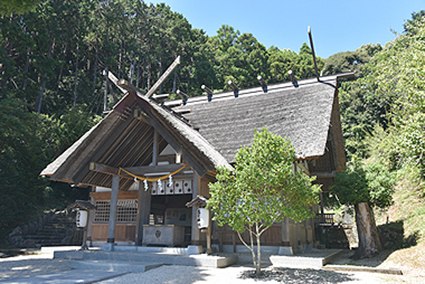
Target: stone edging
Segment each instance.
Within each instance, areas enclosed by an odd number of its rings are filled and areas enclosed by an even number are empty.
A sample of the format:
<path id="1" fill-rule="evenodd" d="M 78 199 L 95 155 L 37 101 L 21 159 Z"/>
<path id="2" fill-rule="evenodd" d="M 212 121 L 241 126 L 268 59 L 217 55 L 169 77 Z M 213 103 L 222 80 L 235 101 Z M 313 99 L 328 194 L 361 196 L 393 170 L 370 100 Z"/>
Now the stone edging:
<path id="1" fill-rule="evenodd" d="M 322 269 L 332 271 L 336 271 L 357 272 L 365 272 L 378 273 L 396 275 L 403 275 L 403 274 L 402 270 L 395 268 L 379 268 L 363 266 L 359 266 L 341 265 L 327 265 L 323 267 L 322 268 Z"/>

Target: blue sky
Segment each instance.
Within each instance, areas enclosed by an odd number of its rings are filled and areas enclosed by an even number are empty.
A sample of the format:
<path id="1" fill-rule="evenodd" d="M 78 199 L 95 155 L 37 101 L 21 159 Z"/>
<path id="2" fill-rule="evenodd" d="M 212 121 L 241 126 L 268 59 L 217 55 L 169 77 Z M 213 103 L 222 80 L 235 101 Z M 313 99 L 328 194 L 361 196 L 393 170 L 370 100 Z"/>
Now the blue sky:
<path id="1" fill-rule="evenodd" d="M 178 0 L 150 1 L 145 2 L 159 3 L 163 2 L 170 6 L 173 11 L 180 13 L 190 22 L 193 28 L 203 29 L 210 36 L 214 36 L 222 24 L 230 25 L 242 33 L 252 33 L 267 49 L 271 46 L 276 46 L 282 49 L 286 48 L 298 52 L 304 41 L 309 44 L 307 29 L 311 26 L 316 54 L 322 58 L 326 58 L 333 54 L 344 51 L 352 51 L 364 44 L 371 43 L 379 43 L 383 45 L 396 37 L 392 30 L 402 34 L 404 21 L 410 19 L 412 12 L 417 12 L 425 8 L 425 0 L 368 0 L 338 0 L 305 0 L 301 1 L 293 0 L 230 0 L 226 1 L 218 0 L 205 1 L 201 0 Z"/>

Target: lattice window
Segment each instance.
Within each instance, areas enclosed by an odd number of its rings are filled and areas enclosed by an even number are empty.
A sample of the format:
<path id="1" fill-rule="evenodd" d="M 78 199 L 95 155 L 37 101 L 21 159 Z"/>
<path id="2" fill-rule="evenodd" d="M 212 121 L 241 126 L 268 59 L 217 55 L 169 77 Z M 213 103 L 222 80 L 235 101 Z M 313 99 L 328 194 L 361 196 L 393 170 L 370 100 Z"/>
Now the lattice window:
<path id="1" fill-rule="evenodd" d="M 138 200 L 118 200 L 117 205 L 117 209 L 116 222 L 136 222 L 137 220 Z M 109 222 L 110 206 L 110 201 L 96 201 L 95 222 Z"/>
<path id="2" fill-rule="evenodd" d="M 95 216 L 94 221 L 97 222 L 108 222 L 109 220 L 110 206 L 110 202 L 108 201 L 96 201 L 95 206 L 96 204 Z"/>
<path id="3" fill-rule="evenodd" d="M 136 200 L 120 200 L 118 201 L 117 210 L 117 217 L 116 221 L 119 222 L 135 222 L 137 221 L 137 217 L 138 201 Z"/>

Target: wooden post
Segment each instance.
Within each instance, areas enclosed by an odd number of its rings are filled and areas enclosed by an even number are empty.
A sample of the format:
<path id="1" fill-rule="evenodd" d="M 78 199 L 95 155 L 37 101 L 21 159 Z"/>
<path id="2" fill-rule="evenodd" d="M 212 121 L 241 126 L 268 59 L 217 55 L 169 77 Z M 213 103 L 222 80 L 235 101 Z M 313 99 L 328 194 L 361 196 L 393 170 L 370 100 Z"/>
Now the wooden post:
<path id="1" fill-rule="evenodd" d="M 94 220 L 95 214 L 95 209 L 88 211 L 88 216 L 87 233 L 87 242 L 89 242 L 89 247 L 92 247 L 92 228 Z M 90 200 L 92 204 L 95 204 L 94 198 L 92 197 L 91 196 Z M 91 192 L 95 192 L 95 188 L 97 187 L 93 187 Z"/>
<path id="2" fill-rule="evenodd" d="M 192 217 L 191 240 L 191 244 L 194 245 L 200 245 L 200 230 L 198 229 L 197 218 L 198 213 L 197 211 L 197 207 L 193 205 L 192 210 Z M 196 198 L 199 192 L 200 180 L 199 176 L 195 173 L 193 175 L 193 186 L 192 199 Z"/>
<path id="3" fill-rule="evenodd" d="M 153 143 L 153 149 L 152 160 L 152 164 L 153 166 L 157 165 L 158 151 L 158 133 L 154 128 Z"/>
<path id="4" fill-rule="evenodd" d="M 148 225 L 149 223 L 150 216 L 151 202 L 151 193 L 149 188 L 147 191 L 145 191 L 143 182 L 139 182 L 138 206 L 137 225 L 137 231 L 136 241 L 137 245 L 142 245 L 143 239 L 143 225 Z"/>
<path id="5" fill-rule="evenodd" d="M 117 204 L 118 200 L 119 182 L 120 178 L 118 175 L 114 175 L 112 179 L 112 189 L 111 194 L 110 211 L 108 229 L 107 243 L 114 243 L 115 241 L 115 230 L 116 220 Z"/>
<path id="6" fill-rule="evenodd" d="M 207 255 L 208 255 L 212 254 L 212 250 L 211 246 L 212 242 L 212 213 L 210 209 L 209 212 L 209 218 L 207 232 L 207 251 L 206 250 Z"/>

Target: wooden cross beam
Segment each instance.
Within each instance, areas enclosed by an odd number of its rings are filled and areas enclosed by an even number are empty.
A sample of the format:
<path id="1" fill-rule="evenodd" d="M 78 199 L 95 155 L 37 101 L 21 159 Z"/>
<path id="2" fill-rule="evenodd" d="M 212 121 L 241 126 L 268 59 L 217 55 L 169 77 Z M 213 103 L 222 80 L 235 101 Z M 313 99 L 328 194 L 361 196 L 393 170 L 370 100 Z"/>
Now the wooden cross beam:
<path id="1" fill-rule="evenodd" d="M 124 169 L 136 175 L 140 175 L 152 173 L 162 173 L 173 172 L 181 168 L 186 165 L 183 163 L 178 163 L 174 164 L 163 165 L 151 166 L 129 167 L 125 167 Z M 89 168 L 89 169 L 93 171 L 105 173 L 105 174 L 114 175 L 118 174 L 119 168 L 111 166 L 93 162 L 91 162 Z M 128 178 L 132 179 L 133 177 L 129 175 L 124 172 L 121 172 L 124 178 Z"/>
<path id="2" fill-rule="evenodd" d="M 125 79 L 121 79 L 117 81 L 117 86 L 131 93 L 135 93 L 139 95 L 144 95 L 144 94 L 141 90 L 137 88 L 126 80 Z"/>
<path id="3" fill-rule="evenodd" d="M 107 71 L 103 71 L 103 75 L 105 76 L 107 72 L 108 78 L 108 79 L 116 85 L 120 90 L 122 92 L 125 94 L 127 91 L 127 90 L 118 85 L 118 81 L 119 81 L 117 77 L 110 71 L 106 72 Z"/>
<path id="4" fill-rule="evenodd" d="M 162 75 L 159 79 L 150 90 L 146 93 L 146 97 L 150 98 L 159 87 L 171 73 L 179 64 L 180 62 L 180 56 L 178 56 L 175 60 L 170 66 Z"/>

